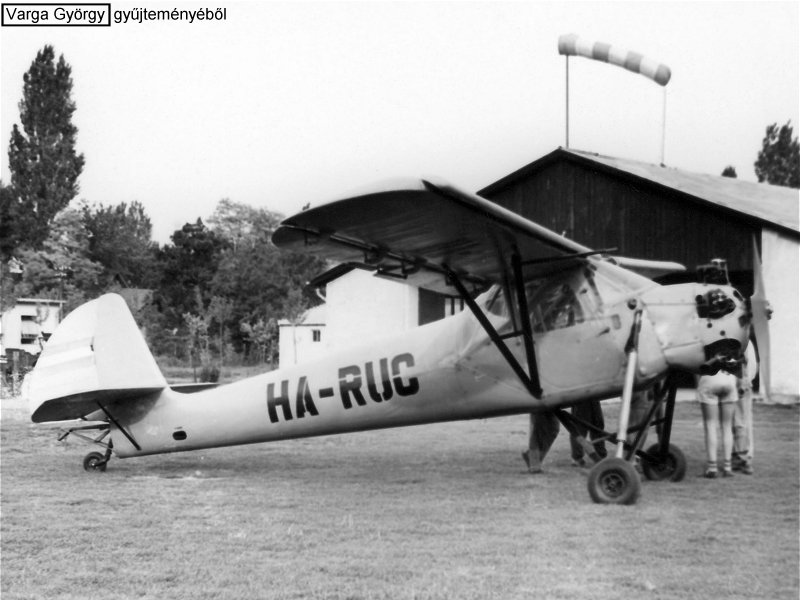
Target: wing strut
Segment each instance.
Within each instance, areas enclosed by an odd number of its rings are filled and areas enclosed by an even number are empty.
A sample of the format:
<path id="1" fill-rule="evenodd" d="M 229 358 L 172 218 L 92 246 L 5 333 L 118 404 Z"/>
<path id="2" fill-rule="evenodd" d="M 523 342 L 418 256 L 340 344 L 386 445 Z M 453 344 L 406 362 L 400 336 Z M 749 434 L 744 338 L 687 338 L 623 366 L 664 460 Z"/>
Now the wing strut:
<path id="1" fill-rule="evenodd" d="M 452 284 L 497 348 L 528 391 L 537 399 L 541 398 L 542 392 L 535 363 L 535 358 L 531 361 L 532 351 L 528 356 L 529 365 L 533 365 L 530 377 L 508 347 L 503 339 L 474 300 L 456 273 L 445 265 L 448 282 Z M 519 279 L 518 287 L 523 284 Z M 524 314 L 521 321 L 525 321 Z M 532 350 L 532 337 L 530 343 Z M 526 341 L 526 352 L 528 346 Z"/>
<path id="2" fill-rule="evenodd" d="M 512 268 L 514 273 L 514 277 L 521 325 L 528 366 L 528 371 L 532 386 L 532 393 L 536 398 L 540 398 L 542 394 L 538 373 L 531 326 L 529 315 L 529 310 L 527 296 L 522 275 L 522 261 L 518 252 L 514 252 L 512 256 Z"/>

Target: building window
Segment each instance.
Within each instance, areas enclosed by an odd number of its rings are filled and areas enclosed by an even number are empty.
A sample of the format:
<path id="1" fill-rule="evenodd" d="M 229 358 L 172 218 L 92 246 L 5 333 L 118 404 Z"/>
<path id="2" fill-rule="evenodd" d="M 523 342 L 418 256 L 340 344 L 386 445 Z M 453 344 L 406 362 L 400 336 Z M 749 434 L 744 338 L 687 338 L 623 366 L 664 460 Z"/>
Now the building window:
<path id="1" fill-rule="evenodd" d="M 456 314 L 464 310 L 464 301 L 462 298 L 454 297 L 450 297 L 446 299 L 445 312 L 447 316 L 451 316 Z"/>
<path id="2" fill-rule="evenodd" d="M 30 315 L 21 315 L 21 329 L 20 342 L 23 344 L 33 344 L 41 336 L 39 323 L 36 323 L 35 317 Z"/>
<path id="3" fill-rule="evenodd" d="M 321 330 L 317 329 L 313 329 L 312 332 L 312 341 L 315 342 L 320 342 L 321 340 Z"/>

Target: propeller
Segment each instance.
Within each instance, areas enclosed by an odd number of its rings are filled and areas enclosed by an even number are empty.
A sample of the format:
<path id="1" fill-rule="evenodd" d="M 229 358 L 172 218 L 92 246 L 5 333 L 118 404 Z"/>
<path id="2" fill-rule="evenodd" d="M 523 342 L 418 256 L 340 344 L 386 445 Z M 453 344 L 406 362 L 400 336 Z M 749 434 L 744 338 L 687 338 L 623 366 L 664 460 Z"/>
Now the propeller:
<path id="1" fill-rule="evenodd" d="M 755 237 L 753 237 L 753 260 L 754 290 L 750 300 L 752 316 L 752 331 L 755 337 L 760 369 L 761 391 L 767 400 L 770 390 L 770 345 L 768 321 L 772 315 L 772 310 L 766 297 L 760 257 Z"/>

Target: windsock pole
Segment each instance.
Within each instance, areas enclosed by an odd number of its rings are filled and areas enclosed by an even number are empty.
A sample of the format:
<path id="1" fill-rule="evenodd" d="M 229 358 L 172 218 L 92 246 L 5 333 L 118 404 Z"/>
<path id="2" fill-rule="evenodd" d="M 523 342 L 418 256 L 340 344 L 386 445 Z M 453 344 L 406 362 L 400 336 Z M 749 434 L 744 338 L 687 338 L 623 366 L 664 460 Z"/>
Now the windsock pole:
<path id="1" fill-rule="evenodd" d="M 630 51 L 602 42 L 595 42 L 583 39 L 575 34 L 568 34 L 558 37 L 558 52 L 567 58 L 566 69 L 566 147 L 569 148 L 569 56 L 580 56 L 618 66 L 630 71 L 644 76 L 665 88 L 662 113 L 662 127 L 661 162 L 664 163 L 665 143 L 666 99 L 666 86 L 671 77 L 671 70 L 667 65 L 648 58 L 637 52 Z"/>
<path id="2" fill-rule="evenodd" d="M 565 56 L 566 62 L 566 138 L 565 147 L 569 150 L 569 56 Z"/>
<path id="3" fill-rule="evenodd" d="M 661 158 L 660 163 L 663 167 L 665 164 L 665 143 L 666 121 L 666 106 L 667 96 L 666 85 L 663 88 L 663 96 L 662 119 L 662 131 L 661 154 Z"/>

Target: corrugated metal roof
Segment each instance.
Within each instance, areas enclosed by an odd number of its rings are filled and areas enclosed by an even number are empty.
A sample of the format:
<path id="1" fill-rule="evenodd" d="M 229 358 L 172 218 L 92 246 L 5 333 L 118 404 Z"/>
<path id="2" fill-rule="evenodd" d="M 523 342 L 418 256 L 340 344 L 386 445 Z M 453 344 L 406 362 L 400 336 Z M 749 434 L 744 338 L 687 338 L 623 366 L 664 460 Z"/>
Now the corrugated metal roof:
<path id="1" fill-rule="evenodd" d="M 675 168 L 570 149 L 560 148 L 480 191 L 481 195 L 492 193 L 562 157 L 568 160 L 576 160 L 584 164 L 591 163 L 619 172 L 625 176 L 630 176 L 686 194 L 699 200 L 800 234 L 800 190 L 780 186 L 744 181 L 734 178 L 695 173 Z"/>
<path id="2" fill-rule="evenodd" d="M 800 232 L 800 190 L 785 187 L 739 180 L 734 178 L 695 173 L 668 167 L 573 150 L 564 151 L 616 169 L 707 201 L 723 207 Z"/>

